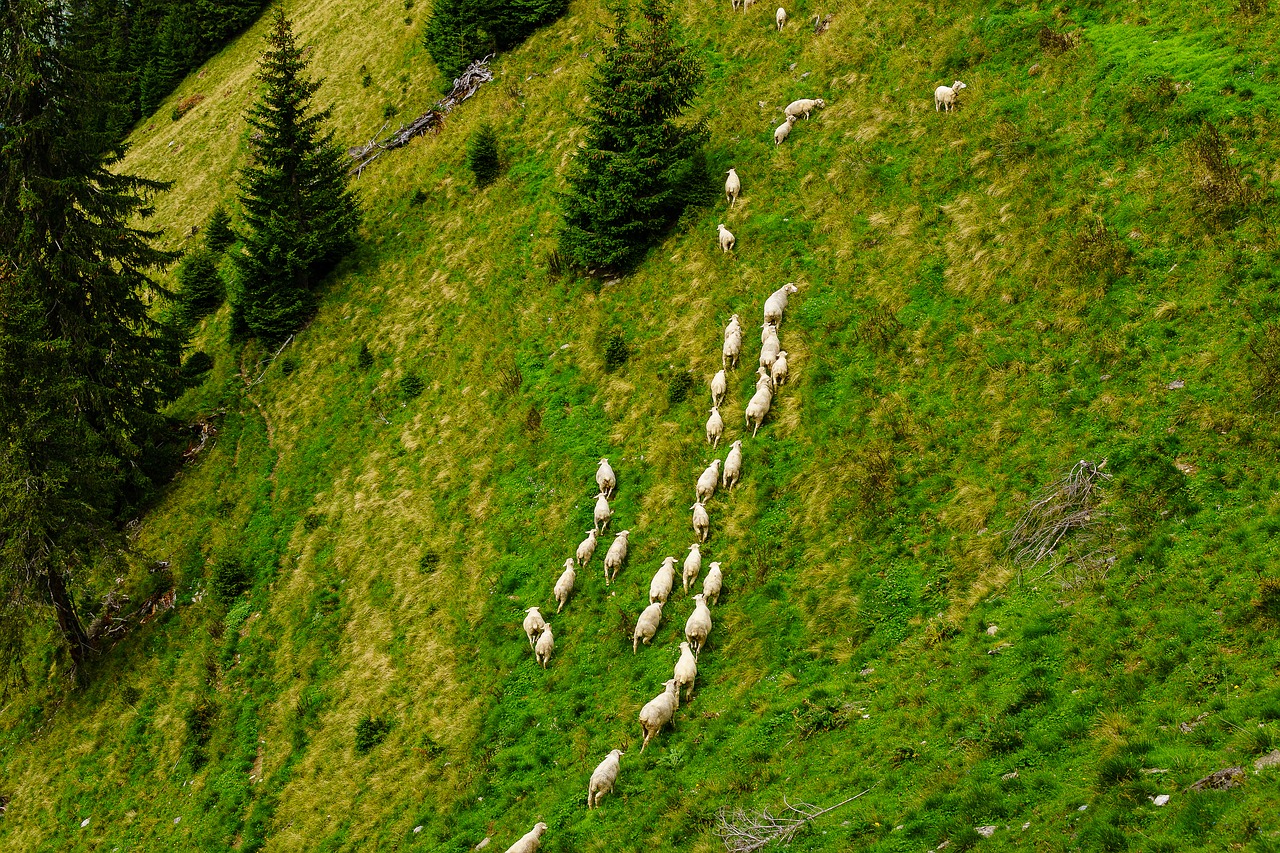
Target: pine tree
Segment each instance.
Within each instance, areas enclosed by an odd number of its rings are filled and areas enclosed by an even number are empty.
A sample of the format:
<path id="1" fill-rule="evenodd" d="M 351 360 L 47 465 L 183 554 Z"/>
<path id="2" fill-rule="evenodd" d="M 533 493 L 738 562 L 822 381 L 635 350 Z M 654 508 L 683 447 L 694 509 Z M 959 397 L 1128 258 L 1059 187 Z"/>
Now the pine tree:
<path id="1" fill-rule="evenodd" d="M 90 599 L 92 567 L 103 554 L 120 546 L 117 520 L 148 486 L 143 475 L 150 438 L 166 426 L 158 409 L 178 386 L 179 335 L 150 311 L 152 297 L 166 294 L 147 274 L 171 263 L 173 256 L 152 246 L 159 234 L 136 224 L 150 213 L 149 197 L 168 185 L 119 172 L 122 153 L 110 121 L 120 80 L 89 61 L 107 38 L 91 8 L 76 0 L 53 4 L 40 0 L 9 0 L 0 6 L 0 50 L 5 69 L 0 81 L 0 255 L 0 614 L 0 674 L 14 675 L 32 626 L 51 615 L 76 667 L 93 651 L 94 641 L 84 627 L 78 602 Z"/>
<path id="2" fill-rule="evenodd" d="M 197 248 L 184 257 L 178 269 L 177 276 L 179 287 L 177 295 L 178 319 L 184 324 L 190 326 L 217 310 L 225 300 L 225 285 L 218 269 L 214 253 L 206 248 Z"/>
<path id="3" fill-rule="evenodd" d="M 561 233 L 561 251 L 573 263 L 586 268 L 626 269 L 639 262 L 650 245 L 674 223 L 687 205 L 705 196 L 709 181 L 702 147 L 710 136 L 703 122 L 681 125 L 675 121 L 695 97 L 702 78 L 700 67 L 677 42 L 663 0 L 643 0 L 640 5 L 641 23 L 636 32 L 629 31 L 625 7 L 615 8 L 614 44 L 608 48 L 588 87 L 591 95 L 586 142 L 576 153 L 567 178 L 570 188 L 564 199 L 564 223 Z"/>
<path id="4" fill-rule="evenodd" d="M 500 164 L 496 132 L 490 124 L 484 123 L 470 139 L 467 154 L 467 162 L 476 179 L 478 185 L 483 187 L 493 182 L 500 172 Z"/>
<path id="5" fill-rule="evenodd" d="M 434 0 L 424 35 L 424 44 L 440 72 L 448 79 L 456 78 L 473 61 L 495 50 L 507 50 L 518 45 L 537 29 L 561 17 L 568 8 L 568 0 Z"/>
<path id="6" fill-rule="evenodd" d="M 244 252 L 233 255 L 240 287 L 234 303 L 233 324 L 269 342 L 278 341 L 302 326 L 314 309 L 314 289 L 333 266 L 354 244 L 361 213 L 353 193 L 348 189 L 345 156 L 325 126 L 331 110 L 313 110 L 311 100 L 320 83 L 306 79 L 306 66 L 287 17 L 277 8 L 258 76 L 267 89 L 249 112 L 248 121 L 255 131 L 252 162 L 240 172 L 240 201 L 246 227 L 243 237 Z"/>
<path id="7" fill-rule="evenodd" d="M 205 228 L 205 245 L 211 251 L 217 254 L 221 254 L 236 241 L 237 237 L 231 227 L 229 214 L 224 204 L 218 204 L 213 211 Z"/>

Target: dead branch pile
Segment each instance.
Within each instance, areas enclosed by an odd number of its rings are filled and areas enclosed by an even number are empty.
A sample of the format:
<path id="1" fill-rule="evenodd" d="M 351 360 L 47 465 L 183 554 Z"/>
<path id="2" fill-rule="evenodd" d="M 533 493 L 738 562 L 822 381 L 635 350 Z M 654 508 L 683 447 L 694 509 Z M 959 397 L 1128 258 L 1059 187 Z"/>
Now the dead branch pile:
<path id="1" fill-rule="evenodd" d="M 759 850 L 772 843 L 787 844 L 806 826 L 816 818 L 855 800 L 869 792 L 870 788 L 832 806 L 823 809 L 808 803 L 789 804 L 784 798 L 787 812 L 780 816 L 772 815 L 767 808 L 755 813 L 748 813 L 740 808 L 729 813 L 723 808 L 718 811 L 716 832 L 723 839 L 726 849 L 732 853 L 748 853 Z"/>
<path id="2" fill-rule="evenodd" d="M 484 83 L 493 81 L 493 74 L 488 65 L 491 54 L 470 64 L 454 82 L 450 93 L 433 107 L 412 121 L 385 137 L 379 138 L 386 128 L 386 123 L 365 145 L 349 148 L 348 153 L 356 163 L 349 171 L 358 177 L 364 168 L 387 151 L 405 146 L 414 138 L 429 132 L 436 133 L 442 125 L 444 118 L 452 109 L 471 97 Z"/>
<path id="3" fill-rule="evenodd" d="M 1068 473 L 1046 487 L 1019 519 L 1010 532 L 1008 550 L 1014 554 L 1015 561 L 1028 567 L 1034 566 L 1052 554 L 1067 534 L 1093 527 L 1105 515 L 1097 509 L 1102 496 L 1098 487 L 1101 482 L 1112 480 L 1111 475 L 1103 470 L 1107 462 L 1106 458 L 1097 463 L 1084 460 L 1077 462 Z"/>

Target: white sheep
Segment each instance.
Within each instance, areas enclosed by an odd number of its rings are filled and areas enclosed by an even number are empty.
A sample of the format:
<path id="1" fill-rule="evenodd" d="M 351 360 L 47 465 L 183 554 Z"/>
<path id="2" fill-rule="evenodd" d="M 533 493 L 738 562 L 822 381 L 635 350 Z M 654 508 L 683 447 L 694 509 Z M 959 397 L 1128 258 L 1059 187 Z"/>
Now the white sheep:
<path id="1" fill-rule="evenodd" d="M 597 767 L 590 776 L 588 795 L 588 809 L 597 807 L 600 799 L 604 794 L 611 793 L 620 769 L 619 759 L 627 753 L 614 748 L 608 755 Z"/>
<path id="2" fill-rule="evenodd" d="M 733 249 L 736 242 L 734 235 L 722 223 L 718 225 L 719 239 L 719 244 L 723 252 L 727 253 Z"/>
<path id="3" fill-rule="evenodd" d="M 705 594 L 699 593 L 694 596 L 695 609 L 687 621 L 685 628 L 685 636 L 695 657 L 698 656 L 706 641 L 712 628 L 712 623 L 710 611 L 705 602 Z"/>
<path id="4" fill-rule="evenodd" d="M 611 509 L 605 492 L 601 491 L 598 495 L 594 509 L 594 525 L 596 530 L 603 533 L 607 528 L 609 522 L 613 513 Z"/>
<path id="5" fill-rule="evenodd" d="M 554 640 L 550 624 L 546 624 L 535 646 L 535 654 L 537 662 L 546 670 L 554 647 Z"/>
<path id="6" fill-rule="evenodd" d="M 935 90 L 935 111 L 942 109 L 946 111 L 951 111 L 955 105 L 957 98 L 957 93 L 961 90 L 967 88 L 966 84 L 956 79 L 951 87 L 945 86 L 938 86 Z"/>
<path id="7" fill-rule="evenodd" d="M 612 499 L 616 491 L 617 483 L 616 476 L 609 463 L 607 458 L 603 458 L 599 461 L 596 476 L 596 482 L 600 491 L 605 494 L 608 498 Z"/>
<path id="8" fill-rule="evenodd" d="M 763 316 L 766 323 L 780 324 L 784 312 L 788 303 L 788 295 L 798 292 L 798 287 L 793 283 L 787 283 L 769 296 L 765 302 Z"/>
<path id="9" fill-rule="evenodd" d="M 699 537 L 699 542 L 705 542 L 709 535 L 709 531 L 710 521 L 709 516 L 702 502 L 697 502 L 689 508 L 692 510 L 692 523 L 694 531 Z"/>
<path id="10" fill-rule="evenodd" d="M 703 593 L 705 600 L 714 605 L 718 604 L 718 600 L 722 587 L 723 580 L 721 566 L 721 562 L 711 562 L 709 569 L 703 585 Z"/>
<path id="11" fill-rule="evenodd" d="M 723 346 L 722 355 L 722 368 L 727 367 L 736 368 L 742 344 L 741 333 L 742 332 L 738 331 L 733 334 L 726 336 Z"/>
<path id="12" fill-rule="evenodd" d="M 721 404 L 727 392 L 727 381 L 724 369 L 723 368 L 715 374 L 710 383 L 710 389 L 712 397 L 713 405 L 717 407 Z"/>
<path id="13" fill-rule="evenodd" d="M 784 110 L 785 115 L 797 118 L 803 116 L 804 119 L 808 120 L 812 111 L 816 109 L 825 108 L 825 101 L 820 98 L 815 99 L 801 99 L 791 102 Z"/>
<path id="14" fill-rule="evenodd" d="M 718 410 L 718 406 L 713 406 L 710 410 L 710 415 L 706 424 L 706 433 L 708 442 L 713 445 L 713 449 L 718 446 L 718 442 L 722 436 L 724 427 L 724 422 Z"/>
<path id="15" fill-rule="evenodd" d="M 618 533 L 606 554 L 604 561 L 605 582 L 608 586 L 615 577 L 627 554 L 629 530 L 624 530 Z"/>
<path id="16" fill-rule="evenodd" d="M 593 555 L 596 548 L 598 534 L 594 528 L 587 532 L 587 537 L 578 546 L 576 552 L 576 558 L 580 568 L 586 565 Z"/>
<path id="17" fill-rule="evenodd" d="M 700 550 L 700 543 L 694 542 L 689 548 L 689 553 L 685 559 L 683 565 L 682 575 L 684 592 L 688 592 L 690 585 L 695 582 L 701 570 L 701 566 L 702 560 Z"/>
<path id="18" fill-rule="evenodd" d="M 527 609 L 525 618 L 523 622 L 523 628 L 527 636 L 531 649 L 535 649 L 537 639 L 545 628 L 546 624 L 540 612 L 539 607 L 535 606 Z"/>
<path id="19" fill-rule="evenodd" d="M 705 504 L 713 496 L 720 477 L 720 460 L 714 459 L 699 477 L 696 486 L 696 500 Z"/>
<path id="20" fill-rule="evenodd" d="M 770 322 L 766 322 L 762 324 L 761 342 L 762 346 L 770 337 L 778 337 L 778 327 L 776 323 Z"/>
<path id="21" fill-rule="evenodd" d="M 724 462 L 722 477 L 722 485 L 730 491 L 740 481 L 742 463 L 741 440 L 735 440 L 730 447 L 729 452 Z"/>
<path id="22" fill-rule="evenodd" d="M 787 21 L 787 15 L 786 11 L 783 7 L 779 7 L 776 12 L 775 17 L 778 30 L 782 31 Z"/>
<path id="23" fill-rule="evenodd" d="M 558 603 L 557 613 L 560 613 L 572 592 L 576 581 L 576 575 L 574 561 L 571 557 L 565 561 L 563 572 L 555 583 L 553 593 Z"/>
<path id="24" fill-rule="evenodd" d="M 797 121 L 797 117 L 788 115 L 783 123 L 775 129 L 773 136 L 775 141 L 775 145 L 781 145 L 788 137 L 793 125 Z"/>
<path id="25" fill-rule="evenodd" d="M 741 335 L 741 327 L 739 315 L 735 313 L 731 317 L 724 331 L 724 337 L 726 340 L 734 333 Z"/>
<path id="26" fill-rule="evenodd" d="M 547 824 L 540 822 L 534 825 L 532 830 L 507 849 L 506 853 L 535 853 L 540 847 L 541 838 L 547 829 Z"/>
<path id="27" fill-rule="evenodd" d="M 732 208 L 741 190 L 741 184 L 739 176 L 732 167 L 728 171 L 725 189 L 727 200 Z"/>
<path id="28" fill-rule="evenodd" d="M 753 426 L 753 438 L 757 433 L 759 428 L 762 424 L 770 409 L 773 395 L 768 387 L 758 388 L 745 409 L 745 415 L 747 426 Z"/>
<path id="29" fill-rule="evenodd" d="M 639 714 L 643 737 L 641 753 L 651 738 L 661 730 L 668 722 L 673 722 L 675 714 L 679 706 L 679 699 L 675 679 L 670 679 L 664 683 L 664 692 L 659 695 L 644 705 Z"/>
<path id="30" fill-rule="evenodd" d="M 674 680 L 678 688 L 684 688 L 686 703 L 691 697 L 697 673 L 697 666 L 696 659 L 691 650 L 688 642 L 681 642 L 680 647 L 680 657 L 674 669 Z"/>
<path id="31" fill-rule="evenodd" d="M 640 641 L 648 646 L 655 635 L 660 624 L 663 606 L 663 602 L 655 602 L 648 605 L 637 620 L 633 634 L 633 655 L 637 651 Z"/>
<path id="32" fill-rule="evenodd" d="M 649 598 L 650 603 L 666 603 L 674 583 L 676 558 L 672 557 L 666 557 L 650 583 Z"/>
<path id="33" fill-rule="evenodd" d="M 765 389 L 772 393 L 776 392 L 776 388 L 772 378 L 771 369 L 761 366 L 757 370 L 756 390 Z"/>
<path id="34" fill-rule="evenodd" d="M 775 336 L 771 336 L 763 343 L 759 360 L 759 366 L 762 368 L 771 369 L 777 355 L 781 350 L 780 340 Z"/>
<path id="35" fill-rule="evenodd" d="M 775 387 L 784 384 L 787 378 L 788 370 L 787 352 L 784 350 L 778 352 L 771 368 L 771 379 Z"/>
<path id="36" fill-rule="evenodd" d="M 748 8 L 756 2 L 756 0 L 737 0 L 737 1 L 744 12 L 745 13 Z"/>

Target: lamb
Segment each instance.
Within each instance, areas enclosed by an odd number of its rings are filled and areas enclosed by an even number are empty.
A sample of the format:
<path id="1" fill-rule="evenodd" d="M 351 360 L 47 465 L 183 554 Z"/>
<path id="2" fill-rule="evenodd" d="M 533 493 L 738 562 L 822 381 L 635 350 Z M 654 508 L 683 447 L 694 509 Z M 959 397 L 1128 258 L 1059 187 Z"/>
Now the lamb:
<path id="1" fill-rule="evenodd" d="M 536 641 L 546 626 L 546 624 L 540 612 L 539 607 L 535 606 L 527 609 L 525 618 L 523 622 L 523 628 L 528 638 L 531 649 L 535 649 Z"/>
<path id="2" fill-rule="evenodd" d="M 741 440 L 736 440 L 732 444 L 723 465 L 722 486 L 731 491 L 740 479 L 742 463 Z"/>
<path id="3" fill-rule="evenodd" d="M 663 606 L 663 602 L 653 602 L 646 607 L 637 620 L 633 633 L 633 655 L 637 651 L 640 641 L 648 646 L 655 635 L 660 624 Z"/>
<path id="4" fill-rule="evenodd" d="M 687 621 L 685 628 L 685 636 L 695 657 L 697 657 L 704 646 L 712 628 L 712 623 L 710 611 L 705 602 L 705 595 L 701 593 L 694 596 L 695 606 L 694 612 Z"/>
<path id="5" fill-rule="evenodd" d="M 576 579 L 574 561 L 572 558 L 565 560 L 564 569 L 554 587 L 553 593 L 558 603 L 557 613 L 560 613 L 573 590 Z"/>
<path id="6" fill-rule="evenodd" d="M 650 603 L 661 603 L 665 604 L 673 587 L 676 561 L 674 557 L 666 557 L 661 567 L 652 579 L 649 594 Z"/>
<path id="7" fill-rule="evenodd" d="M 699 542 L 705 542 L 709 535 L 709 529 L 710 521 L 704 505 L 700 501 L 689 507 L 693 511 L 692 522 L 695 532 L 699 537 Z"/>
<path id="8" fill-rule="evenodd" d="M 587 538 L 582 541 L 577 548 L 576 553 L 576 557 L 579 567 L 584 567 L 593 555 L 597 544 L 597 532 L 594 528 L 588 531 Z"/>
<path id="9" fill-rule="evenodd" d="M 719 244 L 723 252 L 727 253 L 733 249 L 736 242 L 734 235 L 722 223 L 718 225 L 719 237 Z"/>
<path id="10" fill-rule="evenodd" d="M 718 562 L 712 562 L 703 585 L 703 594 L 706 600 L 713 605 L 717 605 L 722 586 L 722 577 L 721 564 Z"/>
<path id="11" fill-rule="evenodd" d="M 588 796 L 588 809 L 597 807 L 600 799 L 604 794 L 611 793 L 619 772 L 619 759 L 627 753 L 614 748 L 608 755 L 597 767 L 593 772 L 590 778 Z"/>
<path id="12" fill-rule="evenodd" d="M 685 688 L 685 701 L 687 702 L 691 696 L 697 673 L 696 659 L 691 650 L 688 642 L 681 642 L 680 647 L 681 654 L 674 670 L 674 680 L 678 688 Z"/>
<path id="13" fill-rule="evenodd" d="M 706 425 L 707 441 L 713 445 L 713 449 L 718 446 L 718 442 L 722 436 L 724 427 L 724 422 L 718 410 L 718 406 L 713 406 L 710 410 L 710 415 Z"/>
<path id="14" fill-rule="evenodd" d="M 812 111 L 816 109 L 825 108 L 825 101 L 820 98 L 815 99 L 800 99 L 792 102 L 785 108 L 784 113 L 788 116 L 793 116 L 798 119 L 802 115 L 804 119 L 808 120 Z"/>
<path id="15" fill-rule="evenodd" d="M 701 569 L 701 562 L 700 543 L 694 543 L 689 548 L 690 552 L 684 561 L 682 575 L 684 591 L 688 592 L 690 585 L 695 582 Z"/>
<path id="16" fill-rule="evenodd" d="M 771 369 L 777 355 L 781 350 L 780 342 L 776 335 L 767 339 L 762 346 L 759 362 L 760 367 Z"/>
<path id="17" fill-rule="evenodd" d="M 624 530 L 617 534 L 604 559 L 605 585 L 609 585 L 616 575 L 625 558 L 627 553 L 629 530 Z"/>
<path id="18" fill-rule="evenodd" d="M 672 721 L 679 706 L 679 698 L 675 680 L 671 679 L 664 683 L 664 692 L 648 702 L 640 711 L 639 718 L 642 728 L 643 740 L 641 752 L 643 752 L 651 738 L 660 731 L 663 726 Z"/>
<path id="19" fill-rule="evenodd" d="M 535 654 L 537 662 L 546 670 L 554 647 L 554 640 L 551 627 L 548 623 L 544 629 L 537 642 L 535 648 Z"/>
<path id="20" fill-rule="evenodd" d="M 713 496 L 720 477 L 720 460 L 714 458 L 712 462 L 698 478 L 696 486 L 696 497 L 699 502 L 705 503 Z"/>
<path id="21" fill-rule="evenodd" d="M 722 357 L 722 369 L 728 366 L 736 369 L 741 348 L 741 333 L 739 331 L 731 335 L 727 335 L 723 344 Z"/>
<path id="22" fill-rule="evenodd" d="M 788 137 L 792 127 L 796 121 L 798 117 L 788 115 L 783 123 L 775 129 L 774 134 L 775 145 L 781 145 Z"/>
<path id="23" fill-rule="evenodd" d="M 765 303 L 763 315 L 766 323 L 779 324 L 788 302 L 788 295 L 799 291 L 795 283 L 787 283 L 769 296 Z"/>
<path id="24" fill-rule="evenodd" d="M 603 490 L 598 494 L 594 510 L 594 527 L 599 532 L 603 532 L 607 527 L 612 515 L 612 511 L 609 505 L 607 497 Z"/>
<path id="25" fill-rule="evenodd" d="M 606 495 L 609 499 L 613 498 L 616 491 L 617 483 L 616 476 L 609 463 L 607 458 L 603 458 L 599 461 L 596 476 L 596 480 L 599 490 Z"/>
<path id="26" fill-rule="evenodd" d="M 966 84 L 956 79 L 950 87 L 946 86 L 940 86 L 935 89 L 935 111 L 942 109 L 946 111 L 951 111 L 956 103 L 958 91 L 967 88 Z"/>
<path id="27" fill-rule="evenodd" d="M 505 853 L 535 853 L 540 847 L 540 842 L 542 835 L 547 831 L 547 824 L 539 821 L 530 832 L 525 835 L 509 848 Z"/>
<path id="28" fill-rule="evenodd" d="M 776 12 L 775 17 L 778 30 L 782 31 L 787 21 L 787 13 L 783 7 L 779 7 Z"/>
<path id="29" fill-rule="evenodd" d="M 753 437 L 757 434 L 759 426 L 761 426 L 770 409 L 772 400 L 772 392 L 767 388 L 758 388 L 745 409 L 745 415 L 747 426 L 753 426 Z"/>
<path id="30" fill-rule="evenodd" d="M 784 350 L 778 352 L 771 368 L 771 379 L 775 387 L 785 383 L 788 373 L 788 364 L 787 359 L 788 353 Z"/>
<path id="31" fill-rule="evenodd" d="M 727 200 L 732 208 L 741 190 L 741 181 L 734 168 L 728 170 L 725 189 Z"/>
<path id="32" fill-rule="evenodd" d="M 710 389 L 714 406 L 718 407 L 723 400 L 727 392 L 727 381 L 724 368 L 717 372 L 711 381 L 710 385 Z"/>

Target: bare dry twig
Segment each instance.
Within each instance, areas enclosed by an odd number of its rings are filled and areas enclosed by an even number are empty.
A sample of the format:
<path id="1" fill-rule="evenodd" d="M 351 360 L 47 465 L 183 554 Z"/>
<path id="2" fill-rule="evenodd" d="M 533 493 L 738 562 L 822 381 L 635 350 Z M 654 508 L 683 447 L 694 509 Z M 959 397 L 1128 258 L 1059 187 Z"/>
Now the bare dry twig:
<path id="1" fill-rule="evenodd" d="M 789 843 L 804 827 L 817 818 L 863 796 L 873 789 L 869 788 L 826 809 L 807 803 L 791 804 L 783 799 L 788 813 L 776 817 L 766 808 L 756 813 L 748 813 L 739 807 L 730 813 L 723 808 L 718 811 L 716 832 L 721 837 L 729 853 L 750 853 L 761 849 L 774 842 L 781 844 Z"/>
<path id="2" fill-rule="evenodd" d="M 1107 462 L 1106 458 L 1097 463 L 1084 460 L 1077 462 L 1068 473 L 1045 488 L 1018 520 L 1009 535 L 1008 551 L 1013 552 L 1015 562 L 1032 568 L 1051 555 L 1069 533 L 1090 528 L 1106 515 L 1097 509 L 1102 497 L 1098 487 L 1101 482 L 1112 480 L 1111 475 L 1103 470 Z"/>

